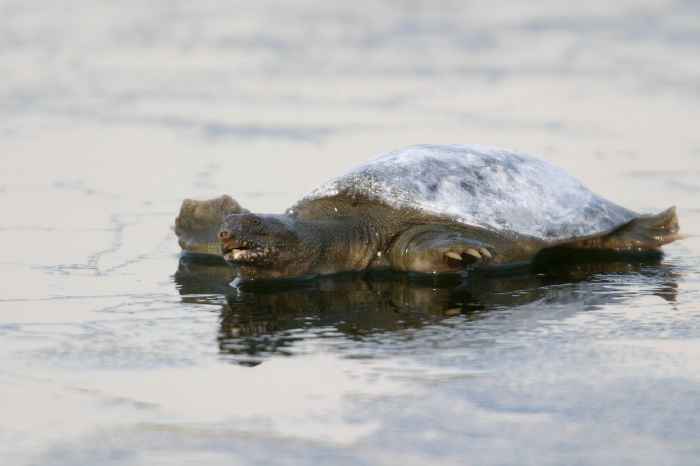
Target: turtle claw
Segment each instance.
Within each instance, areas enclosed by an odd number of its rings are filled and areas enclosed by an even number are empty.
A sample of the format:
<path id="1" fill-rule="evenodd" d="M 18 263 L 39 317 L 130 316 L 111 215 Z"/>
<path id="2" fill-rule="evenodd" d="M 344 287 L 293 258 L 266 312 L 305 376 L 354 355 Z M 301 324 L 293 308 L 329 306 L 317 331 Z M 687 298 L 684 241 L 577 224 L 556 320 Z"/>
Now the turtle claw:
<path id="1" fill-rule="evenodd" d="M 449 259 L 453 259 L 459 261 L 467 261 L 472 263 L 476 260 L 481 259 L 485 261 L 493 258 L 493 253 L 488 249 L 493 247 L 489 245 L 479 245 L 481 246 L 468 247 L 458 252 L 451 250 L 444 253 L 444 256 Z"/>
<path id="2" fill-rule="evenodd" d="M 389 252 L 389 256 L 392 266 L 400 270 L 412 272 L 437 273 L 460 273 L 478 267 L 489 266 L 499 261 L 494 246 L 469 236 L 468 232 L 461 232 L 446 227 L 431 225 L 417 225 L 404 232 L 392 245 Z"/>
<path id="3" fill-rule="evenodd" d="M 478 259 L 482 258 L 482 255 L 476 250 L 472 248 L 467 248 L 469 249 L 466 249 L 465 253 L 474 257 Z M 479 248 L 482 249 L 484 248 Z"/>
<path id="4" fill-rule="evenodd" d="M 462 256 L 461 255 L 457 253 L 452 251 L 449 251 L 445 253 L 445 256 L 457 260 L 462 260 Z"/>

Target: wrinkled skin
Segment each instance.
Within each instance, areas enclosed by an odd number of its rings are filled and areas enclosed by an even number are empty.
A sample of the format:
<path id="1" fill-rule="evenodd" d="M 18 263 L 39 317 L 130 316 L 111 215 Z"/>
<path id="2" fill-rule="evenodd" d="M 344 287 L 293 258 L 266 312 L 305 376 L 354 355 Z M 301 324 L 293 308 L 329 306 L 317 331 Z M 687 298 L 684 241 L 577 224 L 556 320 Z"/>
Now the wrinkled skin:
<path id="1" fill-rule="evenodd" d="M 681 238 L 675 207 L 655 215 L 640 215 L 599 196 L 560 168 L 528 155 L 477 145 L 461 144 L 413 146 L 382 154 L 311 190 L 282 215 L 251 214 L 228 195 L 205 201 L 184 200 L 174 228 L 183 251 L 192 254 L 221 254 L 243 279 L 304 276 L 389 267 L 408 272 L 437 273 L 461 273 L 476 268 L 526 263 L 544 249 L 561 248 L 661 252 L 661 246 Z"/>
<path id="2" fill-rule="evenodd" d="M 238 274 L 242 277 L 259 278 L 271 278 L 281 276 L 295 276 L 307 274 L 307 267 L 303 260 L 299 260 L 308 252 L 304 250 L 304 242 L 299 239 L 303 234 L 302 229 L 298 227 L 293 219 L 282 215 L 261 215 L 246 213 L 228 215 L 224 221 L 222 229 L 218 234 L 221 244 L 221 251 L 225 259 L 238 270 Z"/>
<path id="3" fill-rule="evenodd" d="M 356 219 L 332 220 L 305 220 L 283 215 L 266 215 L 243 213 L 228 215 L 224 220 L 219 236 L 223 256 L 237 271 L 241 278 L 272 278 L 314 275 L 382 267 L 393 267 L 401 270 L 440 273 L 458 272 L 472 267 L 478 263 L 482 265 L 497 264 L 503 258 L 490 253 L 495 247 L 476 238 L 465 231 L 431 225 L 427 228 L 411 227 L 390 221 L 367 221 L 367 216 L 359 215 Z M 494 237 L 499 244 L 505 246 L 504 242 Z"/>
<path id="4" fill-rule="evenodd" d="M 390 208 L 369 204 L 355 204 L 334 198 L 332 209 L 320 207 L 312 215 L 300 216 L 250 213 L 226 196 L 208 201 L 185 201 L 175 228 L 185 252 L 203 254 L 221 254 L 241 278 L 252 279 L 307 276 L 375 268 L 393 268 L 409 272 L 436 273 L 458 273 L 477 268 L 530 262 L 540 250 L 555 246 L 619 250 L 645 249 L 659 252 L 661 245 L 679 238 L 677 217 L 673 208 L 654 216 L 644 216 L 606 235 L 563 244 L 548 244 L 539 239 L 521 235 L 511 236 L 459 224 L 449 224 L 440 219 L 409 215 L 409 222 Z M 338 211 L 336 218 L 316 218 L 317 212 Z M 192 235 L 184 225 L 195 225 Z"/>

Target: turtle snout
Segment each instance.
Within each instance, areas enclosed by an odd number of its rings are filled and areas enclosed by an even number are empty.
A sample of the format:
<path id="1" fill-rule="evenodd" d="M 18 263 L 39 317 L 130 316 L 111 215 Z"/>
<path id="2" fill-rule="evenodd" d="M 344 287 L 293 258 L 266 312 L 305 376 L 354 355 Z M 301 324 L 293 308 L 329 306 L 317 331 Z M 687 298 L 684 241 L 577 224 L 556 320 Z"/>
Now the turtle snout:
<path id="1" fill-rule="evenodd" d="M 222 252 L 226 252 L 235 247 L 236 243 L 235 238 L 229 230 L 223 228 L 218 234 L 221 245 Z"/>
<path id="2" fill-rule="evenodd" d="M 224 240 L 228 239 L 232 237 L 240 236 L 242 232 L 241 214 L 230 214 L 224 218 L 223 223 L 221 229 L 219 233 L 219 239 Z"/>
<path id="3" fill-rule="evenodd" d="M 242 239 L 240 233 L 235 227 L 235 226 L 224 224 L 220 231 L 219 230 L 218 237 L 223 251 L 225 251 L 239 247 L 242 242 L 243 244 L 243 237 Z"/>
<path id="4" fill-rule="evenodd" d="M 234 248 L 240 243 L 240 229 L 238 224 L 232 216 L 227 216 L 218 234 L 219 240 L 224 251 Z"/>
<path id="5" fill-rule="evenodd" d="M 221 246 L 222 251 L 225 255 L 228 252 L 236 250 L 245 250 L 258 247 L 258 242 L 255 236 L 250 234 L 247 227 L 246 217 L 241 214 L 231 214 L 225 218 L 218 236 Z"/>

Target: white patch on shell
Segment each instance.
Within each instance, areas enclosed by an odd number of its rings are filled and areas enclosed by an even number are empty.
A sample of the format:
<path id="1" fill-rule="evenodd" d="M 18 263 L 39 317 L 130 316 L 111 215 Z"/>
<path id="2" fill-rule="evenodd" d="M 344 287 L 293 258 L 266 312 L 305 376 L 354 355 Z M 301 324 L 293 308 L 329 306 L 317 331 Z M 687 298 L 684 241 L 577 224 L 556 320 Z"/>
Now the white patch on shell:
<path id="1" fill-rule="evenodd" d="M 636 214 L 593 193 L 580 182 L 556 166 L 527 155 L 484 146 L 455 144 L 451 145 L 422 145 L 409 147 L 380 155 L 313 189 L 298 201 L 289 212 L 313 209 L 313 200 L 339 196 L 352 199 L 364 199 L 401 210 L 409 209 L 461 223 L 513 235 L 524 234 L 550 241 L 556 241 L 597 235 L 611 230 L 635 218 Z"/>

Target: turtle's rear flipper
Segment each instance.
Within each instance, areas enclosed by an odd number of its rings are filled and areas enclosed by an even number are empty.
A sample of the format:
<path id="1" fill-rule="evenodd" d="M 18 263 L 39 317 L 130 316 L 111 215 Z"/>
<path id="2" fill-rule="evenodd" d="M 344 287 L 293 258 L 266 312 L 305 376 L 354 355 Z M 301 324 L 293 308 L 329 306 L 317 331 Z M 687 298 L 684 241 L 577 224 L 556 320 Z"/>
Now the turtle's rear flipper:
<path id="1" fill-rule="evenodd" d="M 179 215 L 175 220 L 175 224 L 172 228 L 178 237 L 178 243 L 184 251 L 190 253 L 220 255 L 221 249 L 218 234 L 221 229 L 224 217 L 232 213 L 248 212 L 248 210 L 241 208 L 240 204 L 228 195 L 224 195 L 217 198 L 204 201 L 185 199 L 182 204 Z"/>
<path id="2" fill-rule="evenodd" d="M 679 225 L 675 206 L 660 213 L 641 216 L 624 225 L 605 236 L 564 244 L 568 247 L 576 247 L 622 251 L 643 250 L 648 250 L 661 252 L 661 246 L 687 237 L 678 233 Z"/>

